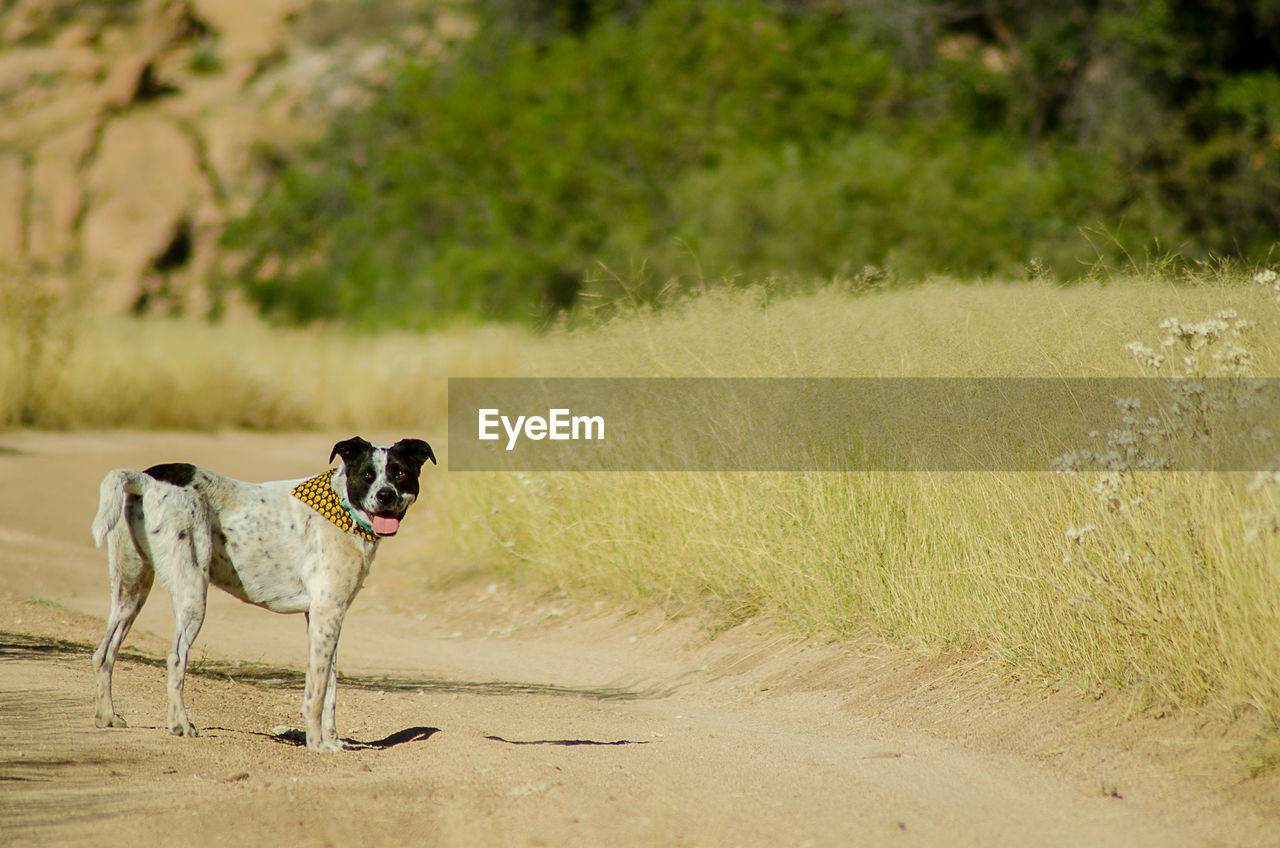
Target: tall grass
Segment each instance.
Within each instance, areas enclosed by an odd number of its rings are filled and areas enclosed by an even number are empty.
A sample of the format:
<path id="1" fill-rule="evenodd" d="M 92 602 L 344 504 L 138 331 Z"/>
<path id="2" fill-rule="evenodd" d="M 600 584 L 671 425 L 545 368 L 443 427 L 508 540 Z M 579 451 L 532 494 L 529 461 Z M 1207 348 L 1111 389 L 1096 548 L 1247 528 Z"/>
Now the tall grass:
<path id="1" fill-rule="evenodd" d="M 454 475 L 451 496 L 441 501 L 467 544 L 484 539 L 489 561 L 502 570 L 652 603 L 708 605 L 732 617 L 764 612 L 806 629 L 847 633 L 868 628 L 913 645 L 964 648 L 1029 673 L 1130 692 L 1144 706 L 1256 707 L 1280 718 L 1280 551 L 1272 480 L 1244 474 L 1128 472 L 1123 509 L 1097 492 L 1099 473 L 589 473 Z M 533 347 L 525 372 L 542 375 L 801 376 L 1143 376 L 1128 343 L 1159 336 L 1159 323 L 1174 315 L 1188 322 L 1229 308 L 1255 322 L 1244 334 L 1256 374 L 1280 375 L 1280 314 L 1271 291 L 1241 278 L 1174 286 L 1153 277 L 1062 289 L 1044 285 L 962 287 L 941 281 L 919 289 L 855 297 L 834 288 L 771 303 L 765 292 L 712 292 L 662 312 L 640 310 L 593 329 L 556 331 Z"/>
<path id="2" fill-rule="evenodd" d="M 12 312 L 0 319 L 0 330 L 22 344 L 0 345 L 0 424 L 54 427 L 221 429 L 422 428 L 444 420 L 449 375 L 483 376 L 504 374 L 517 367 L 528 331 L 505 327 L 475 328 L 423 336 L 391 333 L 373 337 L 332 328 L 274 328 L 247 317 L 213 324 L 191 319 L 152 319 L 60 317 L 43 329 L 33 328 L 26 317 Z"/>

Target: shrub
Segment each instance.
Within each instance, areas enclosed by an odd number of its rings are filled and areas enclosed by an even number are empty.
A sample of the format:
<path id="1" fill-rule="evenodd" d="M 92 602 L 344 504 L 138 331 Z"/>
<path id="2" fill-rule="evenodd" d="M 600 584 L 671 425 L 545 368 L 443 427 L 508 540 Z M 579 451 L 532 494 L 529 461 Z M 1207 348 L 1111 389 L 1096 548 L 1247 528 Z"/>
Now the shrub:
<path id="1" fill-rule="evenodd" d="M 1061 280 L 1083 275 L 1096 263 L 1140 255 L 1157 240 L 1192 258 L 1238 254 L 1263 259 L 1280 224 L 1273 72 L 1174 80 L 1169 69 L 1199 52 L 1152 58 L 1173 24 L 1153 12 L 1126 26 L 1111 6 L 1079 21 L 1057 10 L 1025 15 L 995 3 L 991 13 L 1011 26 L 1013 43 L 984 47 L 981 22 L 921 0 L 890 21 L 877 3 L 599 2 L 582 6 L 545 2 L 530 8 L 536 27 L 488 26 L 447 61 L 405 63 L 371 105 L 340 115 L 323 139 L 287 167 L 256 206 L 227 229 L 227 243 L 245 258 L 239 281 L 264 311 L 291 320 L 338 317 L 362 324 L 433 325 L 462 315 L 504 319 L 555 315 L 587 293 L 613 297 L 620 287 L 598 268 L 640 269 L 627 294 L 647 298 L 679 281 L 782 275 L 819 278 L 871 264 L 911 277 L 940 272 L 969 276 L 1006 272 L 1033 260 Z M 1172 109 L 1178 91 L 1193 91 L 1182 115 Z"/>

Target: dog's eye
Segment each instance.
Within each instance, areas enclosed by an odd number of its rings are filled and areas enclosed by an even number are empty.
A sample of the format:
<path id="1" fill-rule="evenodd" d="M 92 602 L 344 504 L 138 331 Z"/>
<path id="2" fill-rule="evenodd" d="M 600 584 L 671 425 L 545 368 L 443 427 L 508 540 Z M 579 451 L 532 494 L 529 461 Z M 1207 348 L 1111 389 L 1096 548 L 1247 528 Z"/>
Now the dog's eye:
<path id="1" fill-rule="evenodd" d="M 398 482 L 405 480 L 408 476 L 404 470 L 397 470 L 394 475 L 395 480 Z"/>
<path id="2" fill-rule="evenodd" d="M 376 476 L 374 472 L 370 471 L 365 471 L 362 475 L 362 479 L 366 482 L 372 483 Z"/>

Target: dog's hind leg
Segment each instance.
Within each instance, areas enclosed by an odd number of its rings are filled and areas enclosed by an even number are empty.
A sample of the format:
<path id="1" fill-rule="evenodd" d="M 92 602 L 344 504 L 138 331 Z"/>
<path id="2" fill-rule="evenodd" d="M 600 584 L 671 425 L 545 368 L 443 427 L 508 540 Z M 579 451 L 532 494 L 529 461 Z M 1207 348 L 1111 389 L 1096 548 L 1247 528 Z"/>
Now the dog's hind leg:
<path id="1" fill-rule="evenodd" d="M 98 727 L 126 727 L 126 722 L 114 710 L 112 695 L 112 676 L 115 661 L 122 643 L 148 596 L 155 576 L 151 565 L 140 555 L 126 527 L 121 526 L 107 538 L 109 569 L 111 588 L 111 602 L 105 636 L 94 654 L 95 692 L 95 722 Z"/>
<path id="2" fill-rule="evenodd" d="M 198 732 L 189 719 L 184 700 L 184 683 L 190 649 L 203 624 L 212 555 L 212 536 L 209 505 L 203 496 L 176 486 L 158 485 L 149 489 L 144 497 L 147 527 L 136 530 L 134 534 L 147 540 L 153 565 L 157 576 L 171 596 L 176 629 L 167 661 L 168 725 L 171 734 L 181 736 L 197 736 Z"/>
<path id="3" fill-rule="evenodd" d="M 201 628 L 205 616 L 209 578 L 209 549 L 207 524 L 196 522 L 176 534 L 170 547 L 161 576 L 172 596 L 175 621 L 174 641 L 168 660 L 168 679 L 167 683 L 169 706 L 168 725 L 171 734 L 190 737 L 199 735 L 187 714 L 184 697 L 185 674 L 190 650 Z"/>
<path id="4" fill-rule="evenodd" d="M 190 720 L 185 706 L 184 691 L 185 676 L 190 649 L 202 626 L 205 610 L 207 584 L 197 587 L 188 587 L 187 591 L 174 595 L 173 601 L 175 620 L 175 631 L 173 644 L 167 662 L 168 678 L 167 683 L 169 707 L 168 712 L 168 728 L 173 735 L 193 737 L 200 735 Z"/>

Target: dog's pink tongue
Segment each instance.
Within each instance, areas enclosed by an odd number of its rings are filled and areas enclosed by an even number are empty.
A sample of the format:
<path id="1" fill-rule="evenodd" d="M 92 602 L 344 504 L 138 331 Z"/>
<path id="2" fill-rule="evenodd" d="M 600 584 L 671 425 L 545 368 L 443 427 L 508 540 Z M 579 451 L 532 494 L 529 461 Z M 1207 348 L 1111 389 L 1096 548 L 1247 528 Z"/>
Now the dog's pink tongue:
<path id="1" fill-rule="evenodd" d="M 385 536 L 394 535 L 398 530 L 400 520 L 394 517 L 387 517 L 374 515 L 372 518 L 372 528 L 374 533 L 380 536 Z"/>

